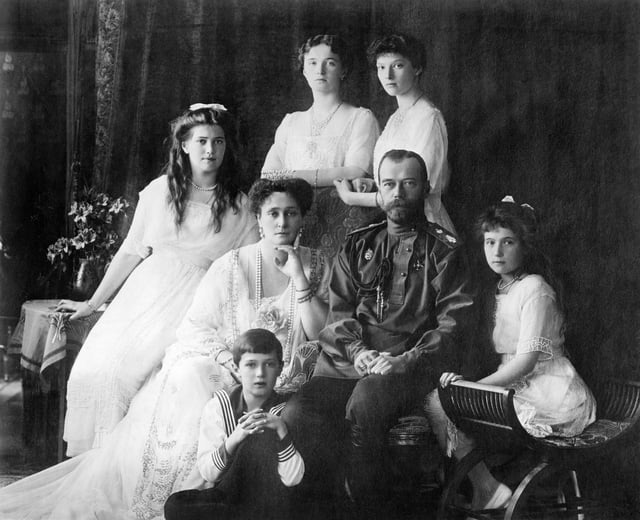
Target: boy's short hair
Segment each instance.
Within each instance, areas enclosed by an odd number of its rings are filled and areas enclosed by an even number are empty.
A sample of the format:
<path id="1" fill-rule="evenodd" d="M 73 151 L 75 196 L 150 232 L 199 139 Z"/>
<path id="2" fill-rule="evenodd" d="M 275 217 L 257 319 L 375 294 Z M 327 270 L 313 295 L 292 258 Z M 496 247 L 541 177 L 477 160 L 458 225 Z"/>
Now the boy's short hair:
<path id="1" fill-rule="evenodd" d="M 281 343 L 271 331 L 260 328 L 256 328 L 247 330 L 238 336 L 233 345 L 232 350 L 234 361 L 238 366 L 243 354 L 248 353 L 268 354 L 275 353 L 280 364 L 283 364 L 283 352 Z"/>

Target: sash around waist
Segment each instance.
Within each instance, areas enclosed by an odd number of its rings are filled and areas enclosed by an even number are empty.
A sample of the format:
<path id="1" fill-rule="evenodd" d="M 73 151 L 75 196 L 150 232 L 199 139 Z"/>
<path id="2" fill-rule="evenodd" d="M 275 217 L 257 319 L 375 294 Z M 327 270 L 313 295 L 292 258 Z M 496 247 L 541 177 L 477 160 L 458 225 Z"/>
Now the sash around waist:
<path id="1" fill-rule="evenodd" d="M 207 270 L 212 263 L 211 259 L 195 253 L 186 251 L 181 251 L 169 248 L 155 248 L 150 256 L 160 258 L 168 258 L 181 263 Z"/>

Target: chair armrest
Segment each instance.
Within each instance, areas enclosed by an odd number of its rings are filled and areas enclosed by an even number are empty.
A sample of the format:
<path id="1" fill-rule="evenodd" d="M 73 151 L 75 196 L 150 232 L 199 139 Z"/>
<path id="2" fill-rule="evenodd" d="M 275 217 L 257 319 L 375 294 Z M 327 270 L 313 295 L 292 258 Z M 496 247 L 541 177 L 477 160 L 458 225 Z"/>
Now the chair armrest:
<path id="1" fill-rule="evenodd" d="M 607 419 L 615 421 L 628 422 L 635 422 L 640 416 L 640 382 L 615 379 L 610 379 L 601 384 L 597 395 L 598 414 L 599 418 Z"/>
<path id="2" fill-rule="evenodd" d="M 529 437 L 519 422 L 513 403 L 514 390 L 509 388 L 481 384 L 465 381 L 457 381 L 450 384 L 445 388 L 438 386 L 438 391 L 441 403 L 445 412 L 451 421 L 463 430 L 467 427 L 478 427 L 511 431 L 521 437 Z"/>

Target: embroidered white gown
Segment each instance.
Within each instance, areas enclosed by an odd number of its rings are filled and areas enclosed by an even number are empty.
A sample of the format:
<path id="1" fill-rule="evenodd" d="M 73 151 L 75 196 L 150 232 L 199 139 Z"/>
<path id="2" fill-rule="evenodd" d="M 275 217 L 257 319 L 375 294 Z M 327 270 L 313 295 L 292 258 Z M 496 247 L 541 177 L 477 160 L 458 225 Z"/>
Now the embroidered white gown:
<path id="1" fill-rule="evenodd" d="M 253 244 L 228 253 L 212 264 L 199 286 L 191 306 L 177 331 L 178 341 L 168 348 L 161 368 L 155 371 L 133 399 L 127 415 L 105 439 L 103 445 L 0 490 L 0 518 L 9 520 L 142 520 L 162 518 L 163 505 L 172 492 L 206 486 L 198 471 L 196 462 L 201 411 L 216 390 L 233 386 L 230 373 L 213 360 L 221 351 L 230 347 L 237 335 L 248 328 L 263 327 L 273 331 L 285 347 L 285 368 L 277 384 L 278 391 L 296 390 L 312 371 L 312 366 L 304 366 L 304 374 L 299 373 L 302 366 L 315 361 L 315 351 L 308 344 L 297 310 L 297 298 L 291 299 L 291 285 L 282 295 L 264 299 L 256 310 L 255 301 L 249 299 L 249 289 L 255 283 L 254 270 L 257 246 Z M 305 271 L 318 297 L 327 300 L 329 271 L 327 263 L 319 252 L 300 248 Z"/>
<path id="2" fill-rule="evenodd" d="M 190 304 L 198 284 L 213 261 L 231 249 L 257 240 L 256 220 L 248 208 L 248 199 L 243 195 L 238 213 L 228 210 L 223 217 L 220 231 L 215 233 L 210 223 L 211 210 L 209 204 L 187 203 L 183 223 L 179 230 L 175 226 L 173 212 L 167 202 L 169 192 L 166 176 L 160 176 L 142 190 L 131 227 L 122 247 L 127 252 L 145 257 L 148 246 L 153 250 L 132 272 L 87 338 L 74 364 L 68 383 L 64 438 L 68 443 L 68 455 L 74 455 L 101 445 L 103 439 L 124 416 L 133 397 L 154 368 L 160 364 L 166 348 L 175 341 L 175 331 Z"/>
<path id="3" fill-rule="evenodd" d="M 274 143 L 265 160 L 263 172 L 280 169 L 305 170 L 313 170 L 321 168 L 355 166 L 371 174 L 373 149 L 379 134 L 378 122 L 371 111 L 364 108 L 355 108 L 351 116 L 344 120 L 334 116 L 319 136 L 311 136 L 311 110 L 286 114 L 275 133 Z M 305 217 L 305 225 L 301 243 L 313 248 L 321 249 L 330 261 L 334 258 L 347 233 L 369 221 L 378 213 L 376 209 L 345 205 L 340 199 L 336 190 L 333 186 L 317 188 L 314 205 Z M 314 179 L 306 179 L 312 184 Z"/>
<path id="4" fill-rule="evenodd" d="M 493 340 L 496 352 L 502 355 L 502 364 L 523 353 L 537 351 L 541 353 L 533 371 L 512 386 L 516 390 L 514 402 L 520 422 L 533 435 L 541 437 L 552 435 L 571 436 L 581 433 L 595 418 L 596 406 L 594 397 L 567 357 L 564 352 L 564 319 L 556 303 L 554 291 L 540 275 L 529 275 L 512 286 L 508 293 L 496 295 L 495 327 L 493 331 Z"/>
<path id="5" fill-rule="evenodd" d="M 373 162 L 376 180 L 381 157 L 388 151 L 394 149 L 402 149 L 412 151 L 420 155 L 425 162 L 428 172 L 431 189 L 429 195 L 425 200 L 425 214 L 429 220 L 438 224 L 451 232 L 455 232 L 455 228 L 447 212 L 442 203 L 441 197 L 449 182 L 449 170 L 447 160 L 448 141 L 445 121 L 440 111 L 429 101 L 423 96 L 411 107 L 407 110 L 398 109 L 390 117 L 375 146 Z"/>

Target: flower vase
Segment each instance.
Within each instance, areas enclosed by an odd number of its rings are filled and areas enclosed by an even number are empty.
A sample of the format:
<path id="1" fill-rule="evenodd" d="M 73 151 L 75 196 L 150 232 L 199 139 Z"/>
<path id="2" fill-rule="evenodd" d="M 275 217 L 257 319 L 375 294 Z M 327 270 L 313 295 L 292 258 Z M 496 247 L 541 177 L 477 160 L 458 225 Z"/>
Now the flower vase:
<path id="1" fill-rule="evenodd" d="M 96 262 L 88 258 L 83 258 L 78 261 L 77 267 L 73 274 L 72 285 L 72 298 L 79 300 L 84 300 L 90 298 L 97 287 L 99 282 L 99 277 Z"/>

